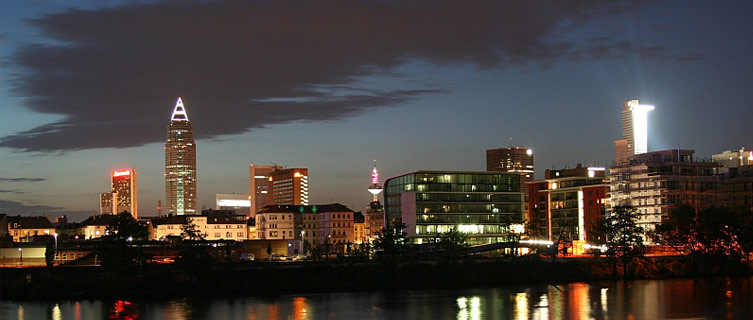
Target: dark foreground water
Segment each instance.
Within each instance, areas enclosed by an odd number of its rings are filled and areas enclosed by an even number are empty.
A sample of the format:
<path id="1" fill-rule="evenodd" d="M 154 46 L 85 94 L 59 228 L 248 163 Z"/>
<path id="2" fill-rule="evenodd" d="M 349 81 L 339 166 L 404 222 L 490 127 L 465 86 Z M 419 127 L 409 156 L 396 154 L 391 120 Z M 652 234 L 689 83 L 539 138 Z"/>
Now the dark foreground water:
<path id="1" fill-rule="evenodd" d="M 700 319 L 753 319 L 753 278 L 721 278 L 715 279 L 651 280 L 620 282 L 575 283 L 556 285 L 537 285 L 459 290 L 424 290 L 389 292 L 371 292 L 285 295 L 268 298 L 248 297 L 196 298 L 150 301 L 135 299 L 113 300 L 74 300 L 34 302 L 0 301 L 0 319 L 239 319 L 590 319 Z"/>

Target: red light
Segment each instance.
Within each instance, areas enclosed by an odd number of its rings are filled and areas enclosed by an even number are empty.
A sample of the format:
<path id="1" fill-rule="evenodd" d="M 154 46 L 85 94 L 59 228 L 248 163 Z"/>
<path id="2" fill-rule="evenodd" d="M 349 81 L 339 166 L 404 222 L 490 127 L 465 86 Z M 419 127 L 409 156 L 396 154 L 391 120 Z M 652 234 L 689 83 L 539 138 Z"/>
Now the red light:
<path id="1" fill-rule="evenodd" d="M 130 176 L 131 172 L 130 170 L 119 171 L 115 170 L 117 171 L 113 171 L 112 175 L 113 177 L 122 176 Z"/>

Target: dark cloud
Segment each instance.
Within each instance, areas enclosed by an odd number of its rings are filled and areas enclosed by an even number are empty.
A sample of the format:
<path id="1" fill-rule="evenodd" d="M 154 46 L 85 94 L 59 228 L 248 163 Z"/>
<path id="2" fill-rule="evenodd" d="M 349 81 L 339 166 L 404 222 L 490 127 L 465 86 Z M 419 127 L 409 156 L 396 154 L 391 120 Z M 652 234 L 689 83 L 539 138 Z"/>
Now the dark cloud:
<path id="1" fill-rule="evenodd" d="M 41 205 L 26 205 L 22 203 L 14 201 L 4 200 L 0 200 L 0 213 L 4 213 L 12 215 L 15 214 L 40 213 L 50 211 L 58 211 L 64 209 L 61 207 L 57 207 Z"/>
<path id="2" fill-rule="evenodd" d="M 25 194 L 26 192 L 15 189 L 0 189 L 0 193 L 4 193 L 21 194 Z"/>
<path id="3" fill-rule="evenodd" d="M 42 178 L 0 178 L 0 181 L 7 182 L 36 182 L 45 181 L 48 179 Z"/>
<path id="4" fill-rule="evenodd" d="M 37 112 L 64 115 L 63 120 L 0 138 L 0 146 L 30 151 L 52 151 L 137 146 L 145 143 L 163 141 L 165 126 L 177 96 L 183 96 L 190 119 L 194 121 L 199 139 L 243 132 L 268 125 L 299 121 L 339 120 L 375 108 L 399 105 L 423 95 L 439 92 L 426 83 L 412 88 L 369 90 L 357 80 L 367 76 L 391 77 L 394 68 L 408 61 L 418 59 L 437 64 L 472 64 L 481 69 L 532 62 L 550 65 L 562 59 L 607 58 L 618 52 L 620 44 L 606 38 L 603 43 L 586 45 L 556 40 L 557 27 L 568 21 L 582 21 L 616 12 L 615 6 L 601 1 L 553 1 L 420 1 L 390 2 L 270 1 L 256 2 L 234 1 L 178 1 L 95 10 L 73 10 L 29 21 L 57 44 L 37 44 L 20 47 L 11 60 L 26 71 L 10 81 L 15 93 L 26 98 L 27 107 Z M 666 54 L 661 49 L 630 47 L 646 59 Z"/>

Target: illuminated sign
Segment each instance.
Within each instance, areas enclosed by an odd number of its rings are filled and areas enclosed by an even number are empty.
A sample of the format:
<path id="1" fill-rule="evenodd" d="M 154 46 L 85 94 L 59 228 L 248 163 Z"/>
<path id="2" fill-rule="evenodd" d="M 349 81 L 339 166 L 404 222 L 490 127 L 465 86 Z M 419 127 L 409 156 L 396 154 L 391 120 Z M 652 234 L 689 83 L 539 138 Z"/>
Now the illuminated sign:
<path id="1" fill-rule="evenodd" d="M 171 121 L 188 121 L 187 113 L 186 112 L 181 98 L 179 97 L 176 103 L 175 108 L 173 112 L 171 117 Z"/>
<path id="2" fill-rule="evenodd" d="M 112 175 L 113 177 L 124 176 L 128 176 L 132 173 L 131 172 L 130 170 L 125 170 L 123 171 L 113 171 Z"/>
<path id="3" fill-rule="evenodd" d="M 251 206 L 251 202 L 250 200 L 230 199 L 220 199 L 218 203 L 220 207 L 249 207 Z"/>

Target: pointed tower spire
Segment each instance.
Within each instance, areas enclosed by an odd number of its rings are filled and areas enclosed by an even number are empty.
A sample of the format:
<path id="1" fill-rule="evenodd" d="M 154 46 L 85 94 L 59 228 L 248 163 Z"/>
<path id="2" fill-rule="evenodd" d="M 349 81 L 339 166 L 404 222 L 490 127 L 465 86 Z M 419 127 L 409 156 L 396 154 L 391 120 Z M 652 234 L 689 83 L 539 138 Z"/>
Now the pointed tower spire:
<path id="1" fill-rule="evenodd" d="M 179 96 L 174 109 L 174 110 L 171 117 L 171 121 L 189 121 L 181 98 Z"/>

